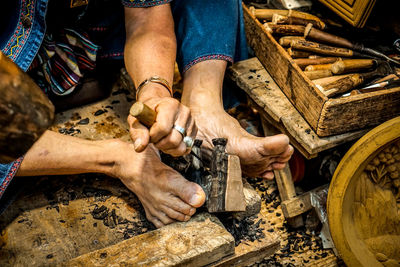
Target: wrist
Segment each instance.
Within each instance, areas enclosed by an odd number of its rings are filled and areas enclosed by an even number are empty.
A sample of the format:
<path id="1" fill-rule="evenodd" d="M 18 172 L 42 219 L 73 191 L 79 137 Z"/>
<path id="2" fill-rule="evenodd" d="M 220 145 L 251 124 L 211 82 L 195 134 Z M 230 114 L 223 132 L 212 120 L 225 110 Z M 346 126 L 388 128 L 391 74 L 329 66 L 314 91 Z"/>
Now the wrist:
<path id="1" fill-rule="evenodd" d="M 136 90 L 136 99 L 139 100 L 143 101 L 146 99 L 153 97 L 171 97 L 173 96 L 173 92 L 169 82 L 163 78 L 162 78 L 158 76 L 153 76 L 149 78 L 148 78 L 140 83 Z"/>

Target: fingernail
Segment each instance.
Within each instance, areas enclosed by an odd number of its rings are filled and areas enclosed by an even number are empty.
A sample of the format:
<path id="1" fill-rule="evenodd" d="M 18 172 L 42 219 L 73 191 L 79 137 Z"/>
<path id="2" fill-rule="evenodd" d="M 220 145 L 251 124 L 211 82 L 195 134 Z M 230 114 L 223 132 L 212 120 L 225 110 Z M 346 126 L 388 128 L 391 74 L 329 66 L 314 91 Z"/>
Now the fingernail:
<path id="1" fill-rule="evenodd" d="M 194 194 L 191 198 L 189 202 L 190 205 L 195 206 L 199 205 L 202 200 L 202 196 L 198 194 Z"/>
<path id="2" fill-rule="evenodd" d="M 135 140 L 134 145 L 135 150 L 136 150 L 140 147 L 142 143 L 140 138 L 139 138 Z"/>

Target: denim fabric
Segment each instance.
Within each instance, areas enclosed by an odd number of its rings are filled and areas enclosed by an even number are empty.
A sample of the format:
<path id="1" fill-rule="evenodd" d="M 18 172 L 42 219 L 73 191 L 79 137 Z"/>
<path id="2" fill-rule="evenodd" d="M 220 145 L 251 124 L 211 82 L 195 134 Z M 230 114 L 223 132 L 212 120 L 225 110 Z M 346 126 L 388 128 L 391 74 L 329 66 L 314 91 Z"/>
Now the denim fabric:
<path id="1" fill-rule="evenodd" d="M 193 65 L 201 61 L 211 59 L 220 59 L 232 62 L 247 58 L 247 53 L 246 38 L 244 34 L 244 26 L 242 12 L 241 0 L 204 0 L 200 1 L 196 0 L 175 0 L 172 4 L 172 9 L 175 22 L 175 29 L 178 47 L 177 52 L 177 62 L 181 72 L 184 72 Z"/>

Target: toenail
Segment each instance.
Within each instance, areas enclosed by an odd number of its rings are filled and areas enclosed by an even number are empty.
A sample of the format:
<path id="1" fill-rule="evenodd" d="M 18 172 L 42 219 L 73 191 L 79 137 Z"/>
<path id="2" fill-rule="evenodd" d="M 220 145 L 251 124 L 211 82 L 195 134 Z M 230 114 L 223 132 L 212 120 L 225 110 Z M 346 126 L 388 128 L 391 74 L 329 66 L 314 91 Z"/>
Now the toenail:
<path id="1" fill-rule="evenodd" d="M 140 147 L 142 143 L 140 138 L 136 139 L 136 141 L 134 142 L 134 146 L 135 150 L 139 148 Z"/>
<path id="2" fill-rule="evenodd" d="M 184 219 L 184 221 L 189 221 L 191 217 L 186 215 Z"/>
<path id="3" fill-rule="evenodd" d="M 195 206 L 199 205 L 201 202 L 203 198 L 202 196 L 198 194 L 194 194 L 191 198 L 189 202 L 190 205 Z"/>

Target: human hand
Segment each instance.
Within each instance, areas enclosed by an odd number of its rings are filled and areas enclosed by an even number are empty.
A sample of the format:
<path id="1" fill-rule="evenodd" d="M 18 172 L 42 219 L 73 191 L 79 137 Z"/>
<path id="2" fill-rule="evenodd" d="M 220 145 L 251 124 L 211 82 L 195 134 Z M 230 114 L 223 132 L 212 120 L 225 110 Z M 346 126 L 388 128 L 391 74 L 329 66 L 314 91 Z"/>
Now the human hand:
<path id="1" fill-rule="evenodd" d="M 184 136 L 190 136 L 193 140 L 195 137 L 197 132 L 197 128 L 188 108 L 175 99 L 168 97 L 158 97 L 154 98 L 149 98 L 143 103 L 155 111 L 156 115 L 155 122 L 149 129 L 145 126 L 136 118 L 130 115 L 128 117 L 128 122 L 130 126 L 130 134 L 134 144 L 135 150 L 139 152 L 143 151 L 147 146 L 149 142 L 154 143 L 156 147 L 164 152 L 173 156 L 181 156 L 190 152 L 183 140 Z"/>

